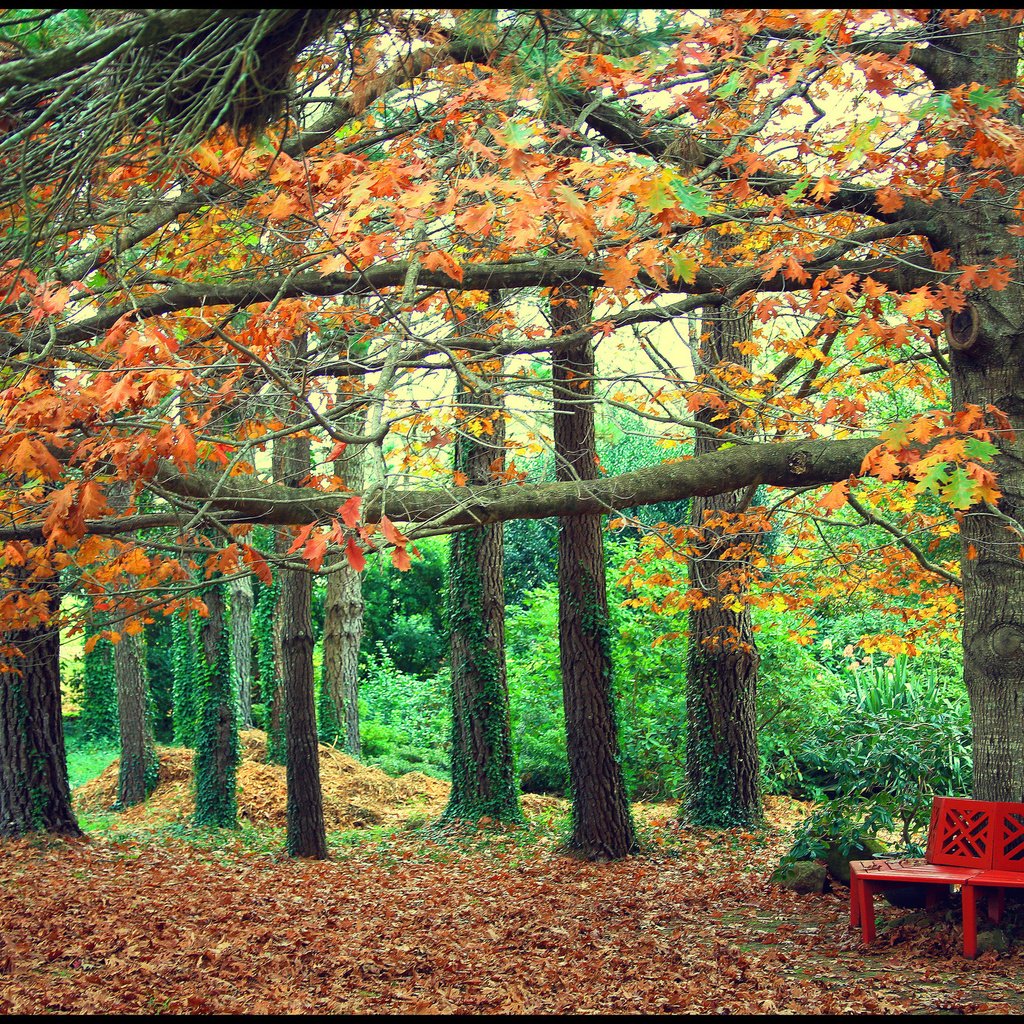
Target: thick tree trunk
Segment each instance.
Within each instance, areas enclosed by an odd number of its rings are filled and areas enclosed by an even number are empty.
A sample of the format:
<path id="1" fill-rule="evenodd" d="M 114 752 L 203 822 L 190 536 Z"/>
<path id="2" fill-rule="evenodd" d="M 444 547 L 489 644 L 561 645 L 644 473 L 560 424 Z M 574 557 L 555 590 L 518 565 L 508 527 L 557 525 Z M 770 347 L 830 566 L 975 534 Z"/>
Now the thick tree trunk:
<path id="1" fill-rule="evenodd" d="M 637 847 L 620 757 L 613 694 L 601 516 L 565 516 L 559 523 L 559 644 L 573 817 L 572 833 L 566 849 L 588 859 L 619 858 L 634 852 Z M 556 470 L 559 480 L 579 480 L 581 489 L 597 475 L 593 398 L 594 357 L 590 340 L 552 355 Z M 563 333 L 578 330 L 590 321 L 591 309 L 589 298 L 580 288 L 562 288 L 551 303 L 552 328 Z"/>
<path id="2" fill-rule="evenodd" d="M 201 638 L 204 667 L 204 682 L 199 697 L 194 772 L 196 789 L 195 824 L 228 827 L 236 826 L 236 772 L 240 754 L 237 730 L 237 698 L 231 677 L 229 624 L 225 612 L 225 585 L 217 584 L 205 592 L 204 597 L 208 613 L 203 622 Z"/>
<path id="3" fill-rule="evenodd" d="M 692 524 L 700 532 L 692 544 L 699 554 L 689 560 L 690 590 L 700 592 L 703 606 L 690 609 L 686 696 L 687 731 L 685 816 L 693 824 L 706 827 L 731 827 L 761 823 L 763 817 L 760 788 L 760 768 L 756 726 L 756 695 L 758 660 L 749 608 L 733 590 L 748 568 L 747 560 L 736 553 L 739 542 L 756 543 L 756 535 L 739 535 L 716 525 L 703 525 L 742 511 L 750 498 L 746 492 L 734 491 L 712 497 L 695 497 L 691 507 Z M 723 361 L 740 364 L 745 358 L 734 346 L 750 338 L 751 317 L 727 306 L 705 314 L 699 351 L 700 369 L 713 381 L 715 366 Z M 694 454 L 700 456 L 717 449 L 721 442 L 710 433 L 697 433 Z M 700 416 L 705 423 L 718 414 L 711 429 L 734 426 L 717 412 Z"/>
<path id="4" fill-rule="evenodd" d="M 285 569 L 280 572 L 281 586 L 279 615 L 285 714 L 287 799 L 287 848 L 290 855 L 323 859 L 328 857 L 319 768 L 319 752 L 315 705 L 311 608 L 312 577 L 309 572 Z M 282 449 L 281 472 L 284 483 L 298 487 L 308 477 L 310 468 L 310 442 L 308 437 L 294 437 L 279 443 Z M 305 353 L 305 336 L 300 336 L 295 343 L 294 355 L 301 360 Z"/>
<path id="5" fill-rule="evenodd" d="M 963 515 L 960 527 L 962 549 L 964 677 L 973 714 L 973 795 L 984 800 L 1024 801 L 1024 566 L 1019 547 L 1024 541 L 1024 290 L 1018 273 L 1004 290 L 981 289 L 970 293 L 968 307 L 953 318 L 950 347 L 953 408 L 994 406 L 1007 416 L 1014 435 L 1002 430 L 998 439 L 1000 451 L 994 462 L 1002 495 L 996 508 L 977 504 Z M 1016 194 L 979 189 L 970 201 L 946 203 L 941 222 L 947 237 L 933 239 L 936 250 L 946 243 L 958 264 L 991 267 L 996 259 L 1009 257 L 1024 266 L 1024 244 L 1006 232 L 1005 208 L 1014 202 Z M 975 82 L 994 90 L 1015 77 L 1019 27 L 993 16 L 972 23 L 964 32 L 943 40 L 943 69 L 948 87 Z M 967 183 L 975 173 L 969 155 L 954 154 L 950 161 Z M 1011 120 L 1021 121 L 1020 104 L 1003 111 Z M 1008 181 L 1019 195 L 1021 178 Z M 953 139 L 954 145 L 968 140 L 966 136 Z M 995 417 L 986 412 L 988 423 L 996 424 Z"/>
<path id="6" fill-rule="evenodd" d="M 122 631 L 118 642 L 112 645 L 117 691 L 120 750 L 117 808 L 122 809 L 143 802 L 156 785 L 159 767 L 155 748 L 149 702 L 144 634 L 133 635 Z"/>
<path id="7" fill-rule="evenodd" d="M 517 793 L 511 739 L 505 653 L 503 523 L 453 533 L 450 544 L 449 579 L 449 610 L 452 718 L 451 793 L 440 822 L 489 820 L 494 823 L 519 823 L 523 820 Z M 474 366 L 481 388 L 461 379 L 455 400 L 464 413 L 455 446 L 455 465 L 473 485 L 491 483 L 494 471 L 504 468 L 505 432 L 501 398 L 488 386 L 491 382 L 482 366 Z M 488 424 L 477 436 L 468 428 L 471 422 Z"/>
<path id="8" fill-rule="evenodd" d="M 253 587 L 251 574 L 231 580 L 229 587 L 231 612 L 231 633 L 232 662 L 238 696 L 238 721 L 241 728 L 250 729 L 254 727 L 252 716 L 252 646 Z"/>
<path id="9" fill-rule="evenodd" d="M 34 629 L 18 630 L 3 634 L 0 652 L 0 836 L 18 836 L 37 831 L 66 835 L 81 835 L 71 805 L 61 709 L 59 643 L 58 629 L 44 625 Z M 53 592 L 50 604 L 51 612 L 57 612 L 57 597 Z M 17 655 L 7 645 L 18 649 Z"/>
<path id="10" fill-rule="evenodd" d="M 332 557 L 332 571 L 328 576 L 327 584 L 323 646 L 323 669 L 321 685 L 321 731 L 326 741 L 333 742 L 340 738 L 347 753 L 358 759 L 361 755 L 358 702 L 359 658 L 363 629 L 362 575 L 350 567 L 344 555 L 337 554 Z M 354 447 L 345 451 L 335 462 L 335 474 L 342 479 L 349 490 L 358 493 L 363 487 L 362 447 Z M 365 410 L 343 418 L 343 428 L 357 434 L 365 420 Z"/>

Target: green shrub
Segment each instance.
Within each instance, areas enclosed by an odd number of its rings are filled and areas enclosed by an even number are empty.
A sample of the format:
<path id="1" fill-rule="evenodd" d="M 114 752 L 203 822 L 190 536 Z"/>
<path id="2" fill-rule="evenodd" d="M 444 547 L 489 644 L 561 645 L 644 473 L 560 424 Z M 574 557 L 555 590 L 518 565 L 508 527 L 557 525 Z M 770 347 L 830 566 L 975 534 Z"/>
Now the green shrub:
<path id="1" fill-rule="evenodd" d="M 450 740 L 451 720 L 448 671 L 438 672 L 425 678 L 398 669 L 384 645 L 379 643 L 374 652 L 363 656 L 360 673 L 360 706 L 361 734 L 365 753 L 368 735 L 373 736 L 372 724 L 388 726 L 402 735 L 406 744 L 419 750 L 430 752 L 430 763 L 445 764 Z"/>
<path id="2" fill-rule="evenodd" d="M 820 856 L 831 839 L 846 849 L 882 830 L 896 832 L 907 851 L 920 853 L 920 837 L 927 828 L 933 794 L 960 795 L 971 793 L 971 733 L 969 708 L 962 692 L 937 684 L 934 679 L 914 672 L 912 660 L 893 659 L 891 665 L 860 664 L 842 697 L 839 708 L 819 730 L 816 739 L 821 765 L 829 774 L 826 790 L 830 799 L 798 831 L 791 856 Z"/>

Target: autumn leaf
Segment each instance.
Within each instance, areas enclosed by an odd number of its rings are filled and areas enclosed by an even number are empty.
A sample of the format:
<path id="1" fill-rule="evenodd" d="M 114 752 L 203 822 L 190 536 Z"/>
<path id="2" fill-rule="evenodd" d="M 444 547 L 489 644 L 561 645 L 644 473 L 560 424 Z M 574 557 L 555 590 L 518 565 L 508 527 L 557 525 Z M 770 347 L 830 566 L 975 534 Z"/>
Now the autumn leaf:
<path id="1" fill-rule="evenodd" d="M 365 555 L 353 537 L 349 536 L 346 543 L 346 557 L 351 568 L 356 572 L 362 572 L 365 568 Z"/>
<path id="2" fill-rule="evenodd" d="M 361 501 L 361 496 L 352 496 L 337 509 L 347 527 L 354 528 L 359 520 Z"/>
<path id="3" fill-rule="evenodd" d="M 819 507 L 832 511 L 836 510 L 847 503 L 847 497 L 849 490 L 849 483 L 846 481 L 833 485 L 826 494 L 815 503 Z"/>

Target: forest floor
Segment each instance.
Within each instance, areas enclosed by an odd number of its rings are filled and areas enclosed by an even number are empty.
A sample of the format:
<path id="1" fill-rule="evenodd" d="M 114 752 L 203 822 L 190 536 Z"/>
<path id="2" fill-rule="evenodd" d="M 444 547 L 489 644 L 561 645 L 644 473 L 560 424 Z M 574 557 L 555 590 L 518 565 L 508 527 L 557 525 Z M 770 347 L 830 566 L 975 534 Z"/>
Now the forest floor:
<path id="1" fill-rule="evenodd" d="M 387 782 L 367 812 L 389 819 L 382 824 L 331 831 L 331 861 L 293 860 L 283 855 L 283 829 L 246 819 L 239 830 L 195 830 L 178 812 L 188 788 L 156 794 L 151 810 L 116 815 L 89 810 L 108 781 L 101 777 L 75 795 L 88 835 L 79 841 L 40 837 L 0 842 L 0 1013 L 826 1013 L 1018 1013 L 1024 1011 L 1024 949 L 964 961 L 958 908 L 931 914 L 879 906 L 879 940 L 868 948 L 848 928 L 847 890 L 839 885 L 822 895 L 798 895 L 768 882 L 803 807 L 784 798 L 767 798 L 770 828 L 754 832 L 675 828 L 667 805 L 634 808 L 647 852 L 612 864 L 584 863 L 558 853 L 566 806 L 550 797 L 527 801 L 530 829 L 437 834 L 421 827 L 443 793 L 432 779 L 418 796 L 408 776 L 398 781 L 386 814 Z M 325 778 L 325 791 L 342 792 L 336 779 Z M 258 757 L 258 742 L 251 738 L 246 749 Z"/>

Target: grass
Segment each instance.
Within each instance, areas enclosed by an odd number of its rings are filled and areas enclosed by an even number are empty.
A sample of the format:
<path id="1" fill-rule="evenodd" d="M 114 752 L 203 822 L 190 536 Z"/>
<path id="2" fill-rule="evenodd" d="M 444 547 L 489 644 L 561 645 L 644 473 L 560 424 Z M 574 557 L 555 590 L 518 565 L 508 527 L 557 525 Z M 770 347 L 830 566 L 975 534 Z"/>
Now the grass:
<path id="1" fill-rule="evenodd" d="M 101 774 L 119 755 L 117 744 L 106 741 L 86 742 L 69 742 L 66 749 L 69 779 L 72 789 L 87 782 Z"/>

